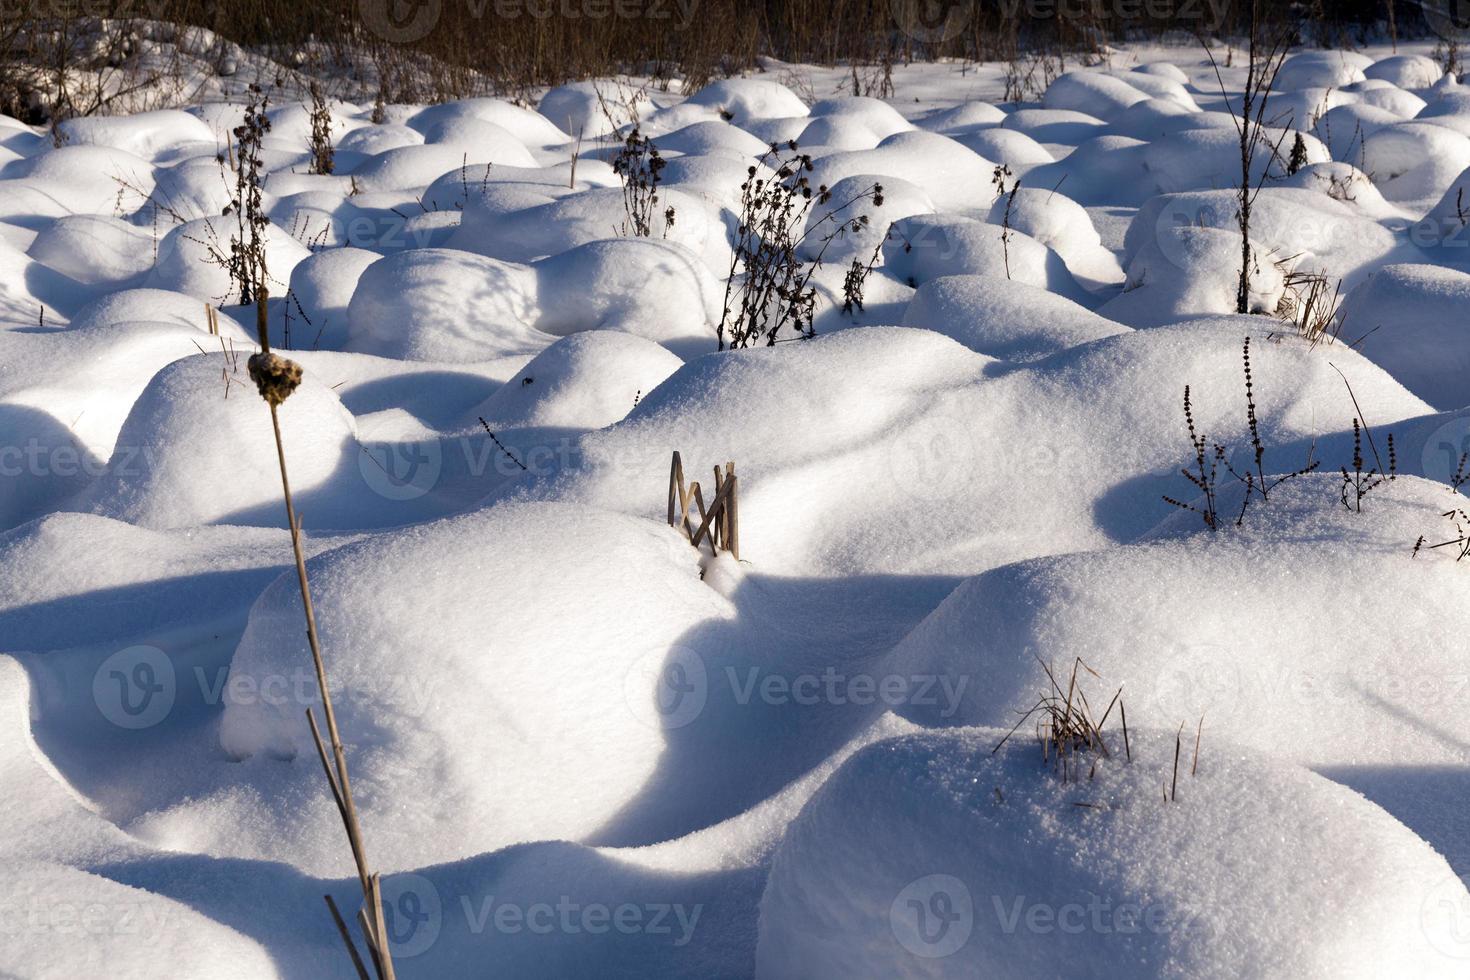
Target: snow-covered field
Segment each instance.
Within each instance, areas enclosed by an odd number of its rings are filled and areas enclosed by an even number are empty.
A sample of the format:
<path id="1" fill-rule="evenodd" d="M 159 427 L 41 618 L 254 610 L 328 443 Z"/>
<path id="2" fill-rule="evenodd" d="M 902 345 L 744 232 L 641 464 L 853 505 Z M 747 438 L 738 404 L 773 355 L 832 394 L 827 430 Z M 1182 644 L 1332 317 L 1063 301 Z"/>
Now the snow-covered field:
<path id="1" fill-rule="evenodd" d="M 311 106 L 273 93 L 261 152 L 270 342 L 306 372 L 279 413 L 327 667 L 371 865 L 382 872 L 386 923 L 400 977 L 1467 977 L 1470 967 L 1470 574 L 1456 488 L 1470 443 L 1470 93 L 1415 44 L 1357 52 L 1302 50 L 1285 62 L 1263 118 L 1281 153 L 1257 155 L 1248 315 L 1237 315 L 1240 54 L 1186 47 L 1118 48 L 1104 65 L 1069 65 L 1034 102 L 1002 104 L 1004 66 L 898 65 L 888 100 L 851 97 L 845 71 L 783 65 L 682 96 L 624 81 L 567 85 L 529 108 L 487 98 L 430 106 L 331 103 L 332 174 L 310 173 Z M 56 134 L 0 119 L 0 974 L 19 977 L 354 977 L 322 894 L 355 915 L 360 885 L 304 716 L 317 699 L 269 414 L 246 373 L 257 330 L 229 270 L 240 101 L 63 122 Z M 772 142 L 809 154 L 814 204 L 799 259 L 816 256 L 832 210 L 853 201 L 815 276 L 815 338 L 717 351 L 746 179 Z M 711 470 L 733 460 L 739 479 L 739 557 L 692 545 L 666 518 L 672 453 L 712 498 Z M 664 160 L 648 235 L 632 234 L 615 161 L 634 121 Z M 1314 344 L 1294 321 L 1315 280 L 1339 312 Z M 872 259 L 861 306 L 844 310 L 844 276 Z"/>

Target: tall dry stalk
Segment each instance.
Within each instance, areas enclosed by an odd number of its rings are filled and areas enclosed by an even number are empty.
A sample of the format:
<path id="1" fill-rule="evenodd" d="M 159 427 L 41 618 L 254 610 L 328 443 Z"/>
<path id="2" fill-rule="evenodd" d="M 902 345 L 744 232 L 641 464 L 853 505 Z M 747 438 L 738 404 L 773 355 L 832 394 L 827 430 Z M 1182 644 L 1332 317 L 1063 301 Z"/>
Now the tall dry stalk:
<path id="1" fill-rule="evenodd" d="M 1241 170 L 1240 183 L 1237 189 L 1237 221 L 1241 236 L 1241 265 L 1237 291 L 1236 314 L 1250 313 L 1250 281 L 1254 257 L 1249 239 L 1251 212 L 1254 202 L 1270 171 L 1272 161 L 1281 159 L 1280 146 L 1288 131 L 1284 127 L 1274 143 L 1270 139 L 1265 111 L 1277 76 L 1288 53 L 1293 30 L 1285 26 L 1265 27 L 1262 22 L 1260 0 L 1251 0 L 1249 11 L 1249 33 L 1247 73 L 1238 117 L 1231 105 L 1219 67 L 1204 37 L 1200 39 L 1215 74 L 1220 91 L 1238 134 Z M 1271 154 L 1257 179 L 1253 180 L 1252 171 L 1257 153 L 1263 144 Z"/>
<path id="2" fill-rule="evenodd" d="M 301 524 L 293 504 L 278 410 L 301 382 L 302 366 L 271 351 L 268 337 L 267 288 L 262 280 L 256 290 L 258 336 L 261 350 L 249 359 L 248 371 L 270 411 L 299 587 L 304 609 L 309 643 L 331 747 L 330 762 L 313 712 L 309 707 L 305 713 L 327 781 L 348 837 L 365 903 L 357 916 L 378 980 L 394 980 L 395 976 L 383 913 L 380 875 L 370 871 L 363 838 L 351 790 L 347 764 L 325 672 L 301 540 Z M 369 980 L 368 973 L 331 896 L 324 897 L 361 980 Z"/>

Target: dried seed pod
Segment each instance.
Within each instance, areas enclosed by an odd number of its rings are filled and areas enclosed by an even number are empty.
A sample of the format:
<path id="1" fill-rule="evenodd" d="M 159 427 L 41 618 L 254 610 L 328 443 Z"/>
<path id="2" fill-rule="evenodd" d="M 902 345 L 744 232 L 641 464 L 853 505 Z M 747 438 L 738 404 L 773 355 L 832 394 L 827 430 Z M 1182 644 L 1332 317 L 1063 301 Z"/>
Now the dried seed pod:
<path id="1" fill-rule="evenodd" d="M 253 354 L 248 361 L 249 376 L 257 385 L 261 397 L 273 406 L 280 406 L 302 382 L 303 371 L 300 364 L 273 352 Z"/>

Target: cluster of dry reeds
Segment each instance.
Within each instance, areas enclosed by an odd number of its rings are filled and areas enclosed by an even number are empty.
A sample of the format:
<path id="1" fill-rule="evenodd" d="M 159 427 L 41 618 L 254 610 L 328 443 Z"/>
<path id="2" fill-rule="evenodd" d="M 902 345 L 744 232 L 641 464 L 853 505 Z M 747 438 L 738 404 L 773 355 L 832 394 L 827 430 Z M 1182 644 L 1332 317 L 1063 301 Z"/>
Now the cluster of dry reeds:
<path id="1" fill-rule="evenodd" d="M 1344 318 L 1341 303 L 1341 279 L 1333 284 L 1326 274 L 1318 271 L 1293 269 L 1284 274 L 1284 292 L 1276 310 L 1277 317 L 1291 324 L 1298 335 L 1313 345 L 1335 343 L 1341 332 Z"/>
<path id="2" fill-rule="evenodd" d="M 1080 782 L 1084 768 L 1089 781 L 1093 780 L 1100 762 L 1115 758 L 1116 742 L 1110 747 L 1104 729 L 1115 707 L 1119 712 L 1123 758 L 1132 763 L 1131 745 L 1121 687 L 1116 691 L 1100 715 L 1096 715 L 1086 695 L 1079 670 L 1096 679 L 1098 674 L 1079 657 L 1075 658 L 1065 686 L 1061 684 L 1053 666 L 1037 658 L 1046 678 L 1047 688 L 1032 707 L 1020 713 L 1020 719 L 992 750 L 993 756 L 1029 721 L 1035 718 L 1035 736 L 1042 750 L 1042 763 L 1059 776 L 1064 784 Z M 1176 802 L 1184 723 L 1180 725 L 1176 741 L 1171 781 L 1163 789 L 1164 802 Z M 1197 774 L 1203 723 L 1203 716 L 1198 723 L 1190 774 Z M 1093 807 L 1098 805 L 1079 801 L 1076 806 Z M 1003 796 L 997 788 L 997 796 L 1003 801 Z"/>

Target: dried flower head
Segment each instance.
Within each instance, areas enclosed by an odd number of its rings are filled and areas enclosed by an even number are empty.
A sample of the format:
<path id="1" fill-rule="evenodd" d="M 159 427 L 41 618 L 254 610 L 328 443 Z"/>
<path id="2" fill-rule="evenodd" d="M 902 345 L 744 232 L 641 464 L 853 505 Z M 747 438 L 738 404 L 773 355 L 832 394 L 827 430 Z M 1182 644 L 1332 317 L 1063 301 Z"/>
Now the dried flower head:
<path id="1" fill-rule="evenodd" d="M 302 382 L 303 370 L 300 364 L 273 352 L 263 352 L 251 355 L 247 364 L 249 376 L 256 384 L 262 398 L 274 406 L 280 406 Z"/>

